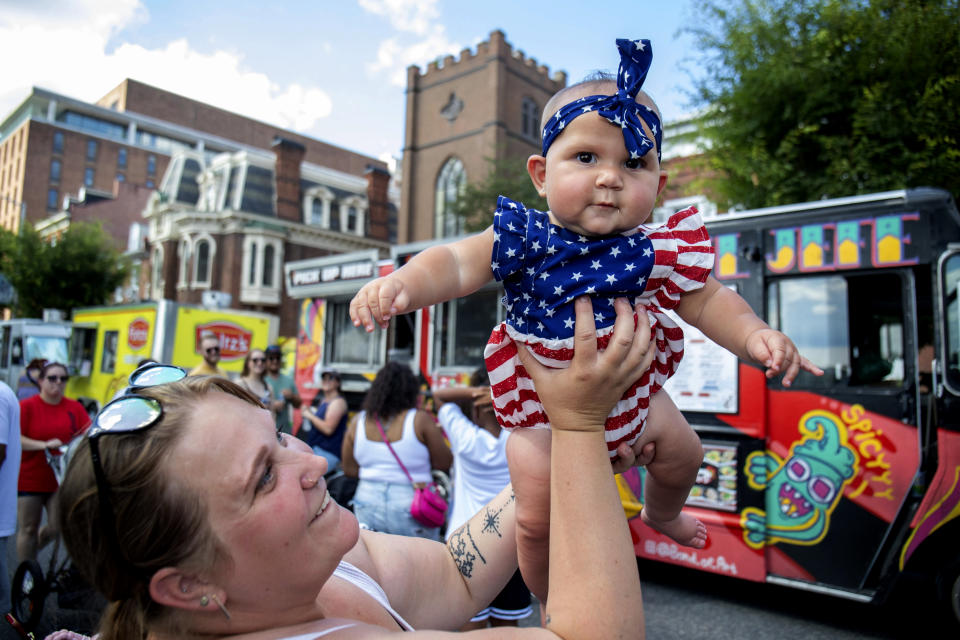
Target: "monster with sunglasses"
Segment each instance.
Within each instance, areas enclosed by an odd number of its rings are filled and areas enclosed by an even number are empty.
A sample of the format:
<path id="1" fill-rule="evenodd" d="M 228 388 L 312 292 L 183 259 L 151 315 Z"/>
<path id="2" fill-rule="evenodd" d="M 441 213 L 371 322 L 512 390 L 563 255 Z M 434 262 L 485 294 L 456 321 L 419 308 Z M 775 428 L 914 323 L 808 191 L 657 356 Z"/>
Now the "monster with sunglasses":
<path id="1" fill-rule="evenodd" d="M 22 454 L 18 485 L 18 513 L 17 552 L 19 561 L 36 558 L 39 549 L 52 540 L 57 534 L 55 523 L 57 480 L 46 458 L 46 449 L 58 453 L 59 447 L 68 443 L 88 427 L 91 419 L 80 402 L 63 396 L 69 375 L 65 365 L 58 363 L 47 363 L 41 370 L 39 378 L 40 393 L 20 402 L 20 419 Z M 47 524 L 41 528 L 43 509 L 47 510 Z"/>

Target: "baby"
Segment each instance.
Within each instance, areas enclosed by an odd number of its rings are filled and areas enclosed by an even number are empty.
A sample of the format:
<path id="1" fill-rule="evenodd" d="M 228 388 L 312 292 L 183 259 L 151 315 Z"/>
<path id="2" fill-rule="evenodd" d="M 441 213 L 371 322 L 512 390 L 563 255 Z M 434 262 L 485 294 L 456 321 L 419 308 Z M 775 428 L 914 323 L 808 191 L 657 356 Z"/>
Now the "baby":
<path id="1" fill-rule="evenodd" d="M 660 167 L 661 125 L 654 102 L 641 88 L 652 58 L 649 40 L 617 40 L 621 61 L 616 81 L 607 77 L 571 85 L 554 95 L 544 108 L 542 154 L 529 157 L 526 167 L 536 189 L 547 201 L 550 211 L 542 212 L 500 196 L 492 226 L 481 233 L 423 251 L 397 271 L 364 285 L 349 305 L 353 323 L 372 331 L 375 323 L 385 328 L 391 316 L 470 294 L 494 277 L 504 283 L 507 319 L 493 330 L 484 353 L 495 407 L 501 427 L 512 431 L 506 449 L 517 504 L 518 558 L 526 583 L 542 602 L 546 595 L 549 522 L 550 422 L 517 355 L 517 348 L 527 348 L 540 362 L 553 367 L 566 367 L 573 353 L 573 300 L 585 294 L 592 298 L 599 347 L 604 349 L 613 329 L 615 299 L 626 298 L 648 316 L 657 353 L 648 371 L 627 390 L 606 421 L 606 435 L 611 458 L 620 446 L 640 441 L 656 443 L 654 460 L 648 464 L 642 518 L 646 524 L 684 545 L 702 549 L 707 539 L 705 524 L 682 510 L 703 458 L 699 438 L 661 387 L 678 366 L 683 353 L 683 331 L 663 310 L 670 309 L 740 358 L 762 364 L 768 378 L 782 372 L 787 387 L 802 368 L 820 376 L 823 372 L 799 354 L 791 339 L 762 321 L 739 295 L 710 276 L 715 253 L 699 214 L 693 207 L 674 214 L 663 226 L 646 225 L 668 177 Z"/>

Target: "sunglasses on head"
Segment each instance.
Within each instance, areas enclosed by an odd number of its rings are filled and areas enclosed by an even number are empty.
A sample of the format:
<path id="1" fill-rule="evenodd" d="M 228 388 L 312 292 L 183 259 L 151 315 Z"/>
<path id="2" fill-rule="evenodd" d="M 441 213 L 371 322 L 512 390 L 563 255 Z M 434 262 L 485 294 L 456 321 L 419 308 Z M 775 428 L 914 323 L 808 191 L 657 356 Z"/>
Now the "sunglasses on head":
<path id="1" fill-rule="evenodd" d="M 89 444 L 100 504 L 100 509 L 104 519 L 104 528 L 114 543 L 114 548 L 119 549 L 117 538 L 114 513 L 109 499 L 110 487 L 101 463 L 98 439 L 104 435 L 133 433 L 142 431 L 157 424 L 163 414 L 162 406 L 157 400 L 137 394 L 139 390 L 149 387 L 173 382 L 186 378 L 187 371 L 177 366 L 149 363 L 135 370 L 128 379 L 129 386 L 125 394 L 107 404 L 98 414 L 86 435 Z"/>
<path id="2" fill-rule="evenodd" d="M 69 375 L 63 375 L 59 376 L 55 375 L 49 375 L 44 378 L 50 382 L 57 383 L 66 383 L 69 379 Z"/>

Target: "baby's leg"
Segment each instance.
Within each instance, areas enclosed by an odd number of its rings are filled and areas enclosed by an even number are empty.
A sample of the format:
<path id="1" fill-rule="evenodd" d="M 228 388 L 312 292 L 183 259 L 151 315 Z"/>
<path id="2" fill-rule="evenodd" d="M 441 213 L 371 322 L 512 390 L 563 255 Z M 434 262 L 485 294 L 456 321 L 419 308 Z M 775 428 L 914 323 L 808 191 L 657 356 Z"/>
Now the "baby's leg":
<path id="1" fill-rule="evenodd" d="M 541 602 L 546 602 L 548 581 L 551 447 L 551 432 L 546 429 L 521 428 L 511 433 L 506 446 L 507 459 L 516 502 L 518 561 L 523 578 L 528 587 Z"/>
<path id="2" fill-rule="evenodd" d="M 706 528 L 701 521 L 681 511 L 695 480 L 704 455 L 699 438 L 676 407 L 667 393 L 661 390 L 651 397 L 646 426 L 641 439 L 656 441 L 656 451 L 654 460 L 648 464 L 644 490 L 644 502 L 641 518 L 649 526 L 684 545 L 696 548 L 704 548 L 706 541 Z"/>

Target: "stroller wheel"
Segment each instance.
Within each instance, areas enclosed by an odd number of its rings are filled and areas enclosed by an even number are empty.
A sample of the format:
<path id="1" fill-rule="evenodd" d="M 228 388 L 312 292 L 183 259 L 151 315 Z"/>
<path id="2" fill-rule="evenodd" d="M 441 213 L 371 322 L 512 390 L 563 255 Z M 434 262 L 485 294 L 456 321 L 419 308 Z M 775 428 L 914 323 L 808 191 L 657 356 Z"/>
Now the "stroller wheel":
<path id="1" fill-rule="evenodd" d="M 16 568 L 11 587 L 11 601 L 13 613 L 25 630 L 30 631 L 35 629 L 41 618 L 48 588 L 43 572 L 39 564 L 33 560 L 25 560 Z"/>

